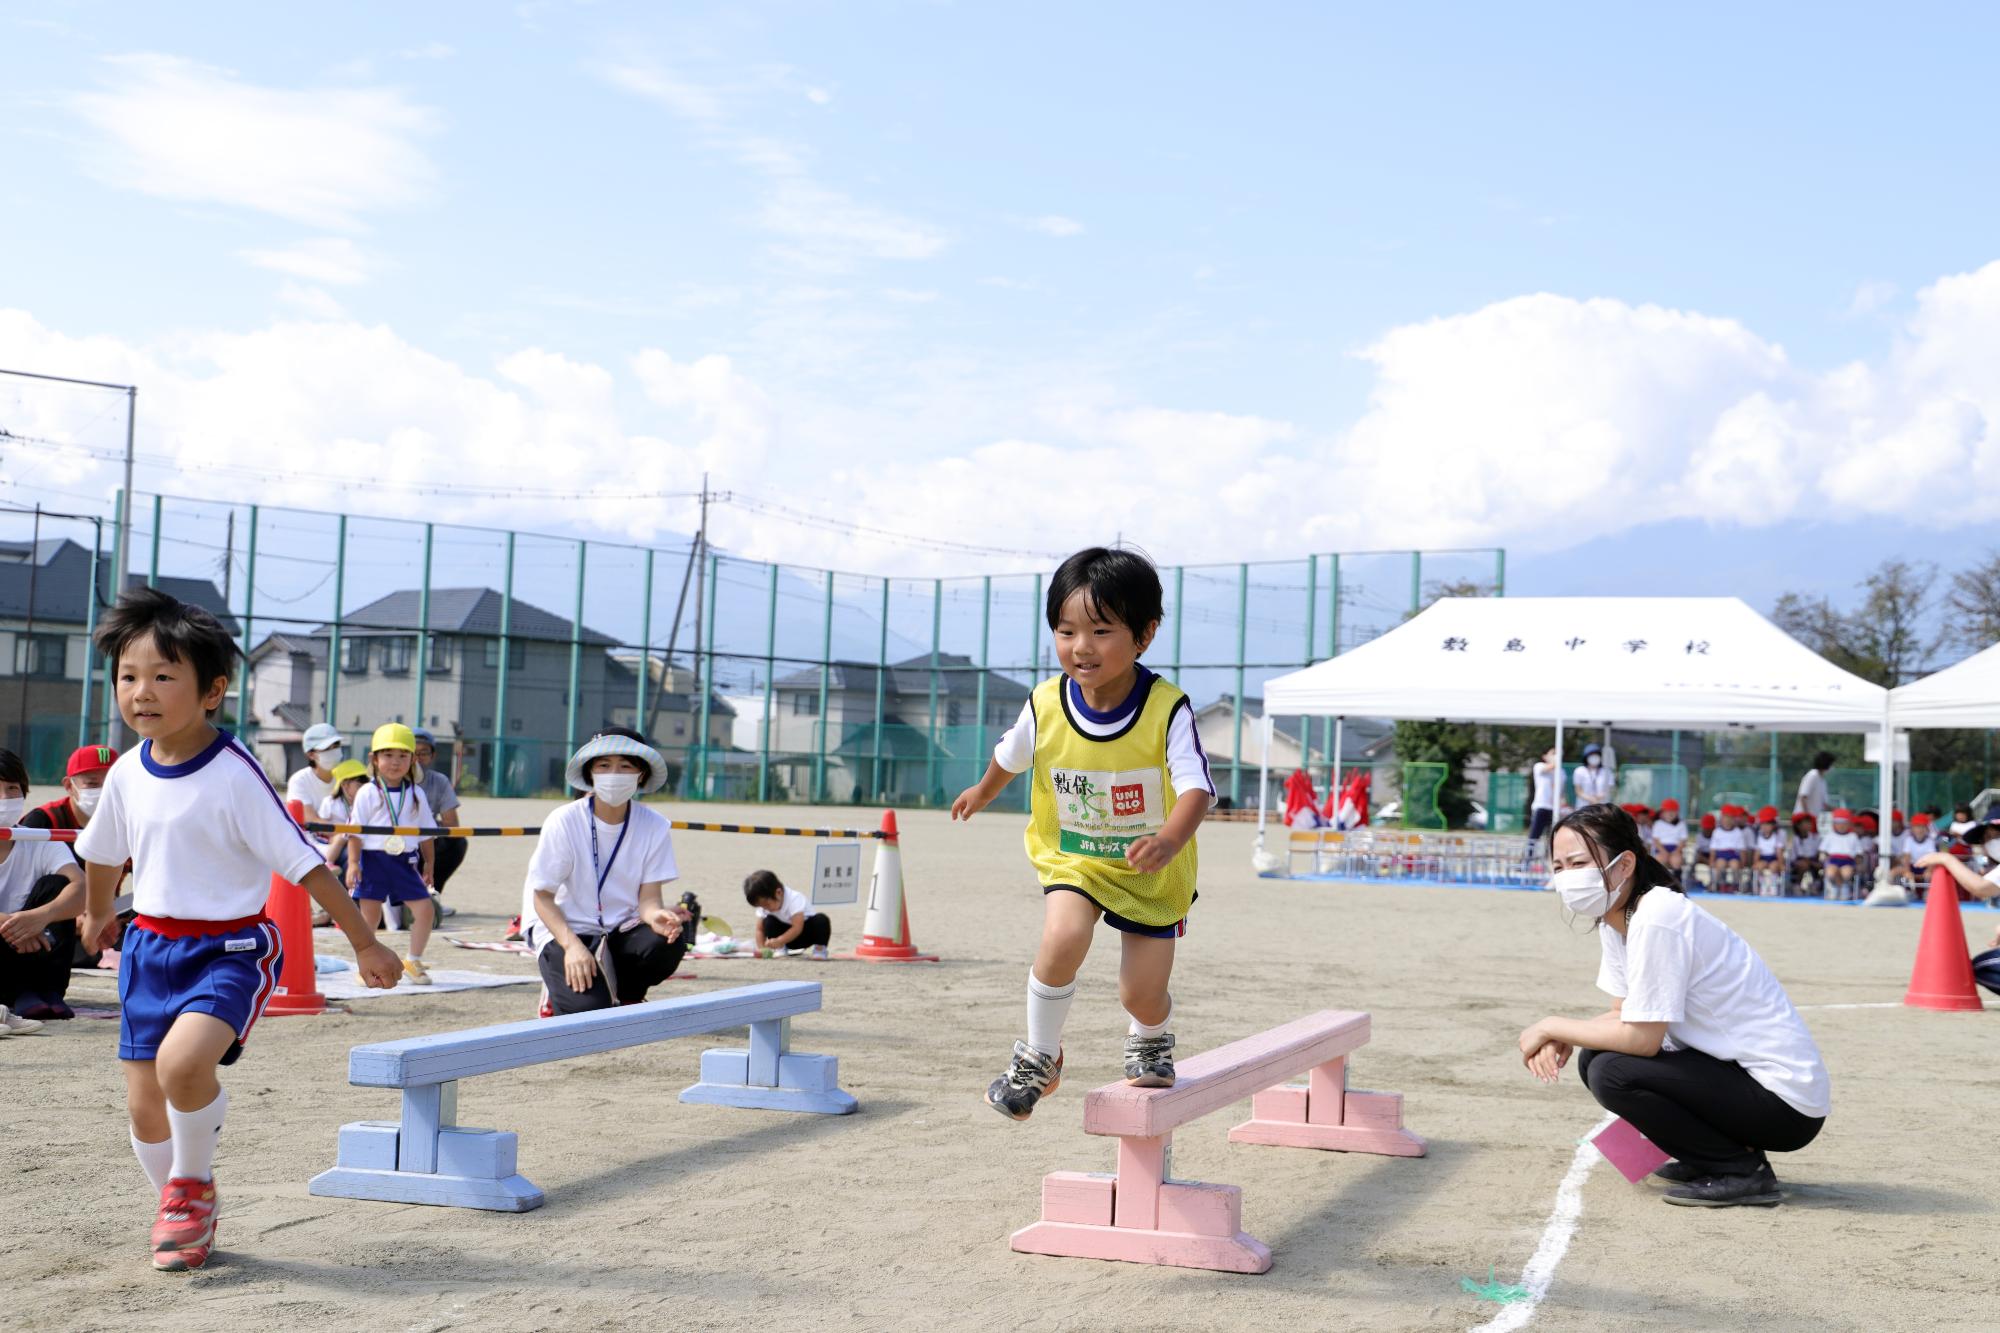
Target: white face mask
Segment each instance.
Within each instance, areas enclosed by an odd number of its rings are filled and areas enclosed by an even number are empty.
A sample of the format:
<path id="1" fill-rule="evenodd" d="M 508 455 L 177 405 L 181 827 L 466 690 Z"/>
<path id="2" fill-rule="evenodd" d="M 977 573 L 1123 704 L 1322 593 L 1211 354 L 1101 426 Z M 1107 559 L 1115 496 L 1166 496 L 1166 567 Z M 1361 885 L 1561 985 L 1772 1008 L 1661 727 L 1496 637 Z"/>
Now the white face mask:
<path id="1" fill-rule="evenodd" d="M 11 828 L 16 825 L 25 812 L 26 806 L 25 798 L 0 798 L 0 828 Z"/>
<path id="2" fill-rule="evenodd" d="M 344 748 L 339 746 L 332 746 L 317 752 L 313 756 L 318 766 L 330 770 L 341 762 L 344 755 Z"/>
<path id="3" fill-rule="evenodd" d="M 1604 872 L 1593 866 L 1581 866 L 1557 871 L 1551 877 L 1548 887 L 1557 892 L 1567 910 L 1578 917 L 1595 918 L 1604 916 L 1612 906 L 1613 892 L 1608 886 Z"/>
<path id="4" fill-rule="evenodd" d="M 1983 851 L 1987 858 L 1996 862 L 2000 862 L 2000 838 L 1987 840 L 1983 845 Z"/>
<path id="5" fill-rule="evenodd" d="M 1601 766 L 1602 760 L 1600 755 L 1593 754 L 1586 759 L 1587 765 L 1593 769 Z"/>
<path id="6" fill-rule="evenodd" d="M 606 773 L 595 775 L 592 780 L 593 791 L 597 798 L 612 806 L 623 805 L 630 801 L 636 792 L 639 782 L 639 775 L 631 773 Z"/>
<path id="7" fill-rule="evenodd" d="M 101 798 L 101 787 L 80 787 L 73 792 L 72 799 L 77 808 L 86 816 L 93 814 Z"/>

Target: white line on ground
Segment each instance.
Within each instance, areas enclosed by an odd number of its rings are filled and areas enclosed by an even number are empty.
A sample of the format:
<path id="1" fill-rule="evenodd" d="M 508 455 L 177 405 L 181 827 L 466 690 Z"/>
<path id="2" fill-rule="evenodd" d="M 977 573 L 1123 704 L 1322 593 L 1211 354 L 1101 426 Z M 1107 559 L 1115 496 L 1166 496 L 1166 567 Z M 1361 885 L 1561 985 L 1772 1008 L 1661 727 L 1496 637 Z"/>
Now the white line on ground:
<path id="1" fill-rule="evenodd" d="M 1901 1008 L 1905 1006 L 1900 1002 L 1868 1002 L 1864 1003 L 1840 1003 L 1796 1006 L 1802 1011 L 1809 1010 L 1839 1010 L 1864 1009 Z"/>
<path id="2" fill-rule="evenodd" d="M 1504 1308 L 1495 1317 L 1473 1329 L 1470 1333 L 1510 1333 L 1527 1325 L 1552 1284 L 1555 1271 L 1564 1256 L 1576 1230 L 1582 1210 L 1581 1186 L 1601 1155 L 1590 1140 L 1616 1118 L 1608 1114 L 1587 1132 L 1558 1188 L 1556 1200 L 1535 1251 L 1522 1272 L 1520 1284 L 1530 1292 L 1527 1299 Z"/>

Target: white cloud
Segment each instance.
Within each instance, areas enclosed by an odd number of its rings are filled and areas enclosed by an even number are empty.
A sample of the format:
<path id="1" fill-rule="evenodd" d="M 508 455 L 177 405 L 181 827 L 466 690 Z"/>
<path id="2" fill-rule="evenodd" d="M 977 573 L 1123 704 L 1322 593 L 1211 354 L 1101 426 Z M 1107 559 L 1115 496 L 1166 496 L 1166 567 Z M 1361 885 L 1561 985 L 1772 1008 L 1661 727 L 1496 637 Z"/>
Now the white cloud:
<path id="1" fill-rule="evenodd" d="M 1081 222 L 1065 216 L 1053 214 L 1048 214 L 1022 220 L 1021 224 L 1028 229 L 1051 237 L 1066 238 L 1080 234 L 1086 229 Z"/>
<path id="2" fill-rule="evenodd" d="M 231 72 L 169 55 L 136 54 L 107 58 L 104 89 L 72 96 L 71 107 L 102 137 L 86 160 L 87 170 L 109 185 L 169 199 L 232 206 L 331 230 L 356 231 L 368 214 L 409 207 L 429 197 L 435 188 L 436 170 L 418 143 L 438 128 L 437 114 L 392 88 L 273 88 L 243 82 Z"/>
<path id="3" fill-rule="evenodd" d="M 395 53 L 397 58 L 409 61 L 433 61 L 451 59 L 456 55 L 455 48 L 449 44 L 435 40 L 430 42 L 400 49 Z"/>
<path id="4" fill-rule="evenodd" d="M 282 249 L 257 249 L 240 252 L 242 258 L 255 266 L 269 269 L 313 282 L 335 285 L 353 285 L 367 280 L 375 270 L 375 262 L 347 237 L 318 237 L 304 240 Z"/>
<path id="5" fill-rule="evenodd" d="M 280 284 L 277 294 L 279 302 L 287 308 L 309 318 L 323 320 L 336 320 L 345 318 L 346 312 L 337 299 L 323 288 L 288 281 Z"/>
<path id="6" fill-rule="evenodd" d="M 1858 285 L 1850 301 L 1847 312 L 1851 316 L 1864 316 L 1874 314 L 1891 304 L 1900 294 L 1900 289 L 1895 283 L 1884 280 L 1865 280 Z"/>

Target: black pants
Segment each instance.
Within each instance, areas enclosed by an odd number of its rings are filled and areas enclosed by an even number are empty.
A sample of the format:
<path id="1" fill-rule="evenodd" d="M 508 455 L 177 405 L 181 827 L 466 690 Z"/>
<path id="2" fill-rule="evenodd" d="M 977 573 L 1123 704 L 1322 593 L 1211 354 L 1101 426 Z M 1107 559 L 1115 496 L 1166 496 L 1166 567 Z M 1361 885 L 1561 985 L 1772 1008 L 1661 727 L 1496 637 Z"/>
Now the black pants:
<path id="1" fill-rule="evenodd" d="M 804 917 L 799 935 L 787 943 L 786 948 L 806 948 L 829 945 L 830 941 L 831 926 L 830 919 L 823 913 L 813 913 Z M 766 940 L 789 929 L 789 923 L 781 923 L 775 918 L 768 917 L 759 920 Z"/>
<path id="2" fill-rule="evenodd" d="M 433 888 L 440 893 L 454 874 L 464 862 L 467 851 L 467 840 L 459 837 L 441 837 L 433 840 L 434 851 Z"/>
<path id="3" fill-rule="evenodd" d="M 643 1001 L 648 990 L 673 975 L 686 953 L 694 927 L 685 924 L 680 936 L 669 942 L 645 924 L 610 934 L 610 949 L 618 985 L 617 1004 L 629 1004 Z M 578 993 L 569 986 L 564 974 L 564 950 L 552 939 L 539 951 L 538 967 L 549 994 L 551 1007 L 556 1014 L 588 1012 L 612 1007 L 614 1002 L 600 967 L 587 990 Z M 580 942 L 595 954 L 600 936 L 578 933 Z"/>
<path id="4" fill-rule="evenodd" d="M 1532 857 L 1538 845 L 1547 834 L 1554 822 L 1555 810 L 1539 806 L 1532 811 L 1528 834 L 1529 852 Z"/>
<path id="5" fill-rule="evenodd" d="M 63 1000 L 70 981 L 76 937 L 76 924 L 73 920 L 53 922 L 46 930 L 54 939 L 53 947 L 21 954 L 0 940 L 0 1003 L 13 1008 L 22 996 L 35 996 L 49 1000 Z M 67 881 L 60 875 L 46 875 L 36 882 L 24 904 L 24 909 L 41 907 L 52 901 L 66 887 Z"/>
<path id="6" fill-rule="evenodd" d="M 1645 1057 L 1589 1050 L 1578 1051 L 1578 1073 L 1600 1105 L 1626 1119 L 1661 1149 L 1687 1165 L 1716 1174 L 1747 1175 L 1766 1163 L 1767 1151 L 1792 1152 L 1807 1146 L 1819 1134 L 1824 1118 L 1805 1116 L 1759 1083 L 1739 1064 L 1686 1049 Z"/>

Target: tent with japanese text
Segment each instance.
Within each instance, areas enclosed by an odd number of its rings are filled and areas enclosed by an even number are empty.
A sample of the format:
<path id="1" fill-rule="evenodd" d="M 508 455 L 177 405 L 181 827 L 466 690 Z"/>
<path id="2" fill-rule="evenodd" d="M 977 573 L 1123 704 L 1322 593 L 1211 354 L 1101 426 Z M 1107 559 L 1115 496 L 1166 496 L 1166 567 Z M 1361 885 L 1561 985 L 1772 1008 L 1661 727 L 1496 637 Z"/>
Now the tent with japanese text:
<path id="1" fill-rule="evenodd" d="M 1886 727 L 1887 690 L 1829 663 L 1736 598 L 1442 598 L 1403 625 L 1347 653 L 1271 680 L 1265 687 L 1266 712 L 1274 716 L 1345 716 L 1526 724 L 1612 725 L 1640 729 L 1722 730 L 1736 728 L 1817 732 L 1873 732 Z"/>

